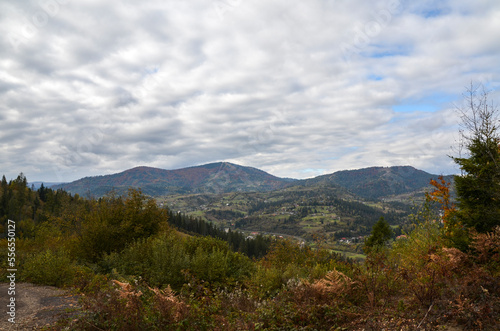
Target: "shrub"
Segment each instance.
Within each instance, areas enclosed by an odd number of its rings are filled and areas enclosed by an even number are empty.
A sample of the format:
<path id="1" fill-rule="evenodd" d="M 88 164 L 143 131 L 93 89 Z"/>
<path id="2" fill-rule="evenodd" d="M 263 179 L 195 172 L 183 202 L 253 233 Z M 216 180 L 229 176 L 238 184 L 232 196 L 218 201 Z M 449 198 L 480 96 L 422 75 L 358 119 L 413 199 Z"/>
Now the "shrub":
<path id="1" fill-rule="evenodd" d="M 442 256 L 439 252 L 444 243 L 439 225 L 435 222 L 431 221 L 425 221 L 416 225 L 414 229 L 408 234 L 406 239 L 400 240 L 395 243 L 390 253 L 390 258 L 393 263 L 398 266 L 398 274 L 402 279 L 404 283 L 404 287 L 425 307 L 429 307 L 439 295 L 440 282 L 442 281 L 441 267 L 438 262 Z"/>
<path id="2" fill-rule="evenodd" d="M 38 284 L 58 286 L 69 285 L 73 282 L 77 269 L 75 265 L 71 260 L 68 253 L 63 250 L 54 251 L 47 249 L 39 253 L 34 253 L 26 257 L 21 269 L 21 277 L 23 280 Z"/>
<path id="3" fill-rule="evenodd" d="M 253 263 L 249 258 L 239 253 L 232 252 L 227 243 L 213 238 L 199 237 L 192 237 L 184 238 L 172 231 L 158 236 L 140 240 L 130 246 L 120 253 L 106 255 L 100 265 L 109 272 L 114 267 L 122 274 L 139 276 L 153 286 L 162 287 L 169 285 L 178 291 L 187 280 L 185 274 L 210 283 L 212 287 L 229 286 L 238 282 L 242 282 L 249 277 L 253 270 Z"/>
<path id="4" fill-rule="evenodd" d="M 96 263 L 106 254 L 114 252 L 119 252 L 137 240 L 143 238 L 147 238 L 160 232 L 161 228 L 166 228 L 167 215 L 166 210 L 159 208 L 154 200 L 145 196 L 139 191 L 130 188 L 127 198 L 115 197 L 107 197 L 93 202 L 90 209 L 82 213 L 82 219 L 79 239 L 73 243 L 73 250 L 80 260 Z"/>
<path id="5" fill-rule="evenodd" d="M 268 253 L 257 265 L 257 270 L 254 274 L 251 281 L 255 294 L 262 297 L 269 297 L 274 296 L 287 284 L 291 281 L 307 280 L 311 281 L 322 278 L 330 271 L 336 269 L 346 271 L 350 269 L 349 264 L 338 260 L 338 256 L 322 249 L 314 250 L 307 246 L 302 246 L 288 240 L 279 240 L 272 245 Z"/>
<path id="6" fill-rule="evenodd" d="M 475 256 L 476 261 L 481 264 L 486 266 L 493 276 L 499 276 L 500 272 L 500 226 L 498 226 L 492 231 L 488 233 L 477 233 L 473 235 L 473 240 L 471 246 L 473 252 Z"/>

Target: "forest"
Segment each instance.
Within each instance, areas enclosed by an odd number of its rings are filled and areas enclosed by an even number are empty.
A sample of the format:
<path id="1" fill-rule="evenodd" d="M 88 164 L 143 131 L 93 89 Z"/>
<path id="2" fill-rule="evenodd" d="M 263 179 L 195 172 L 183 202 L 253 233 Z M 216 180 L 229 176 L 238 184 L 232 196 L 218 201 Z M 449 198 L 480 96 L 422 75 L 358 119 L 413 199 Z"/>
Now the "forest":
<path id="1" fill-rule="evenodd" d="M 454 179 L 456 199 L 450 195 L 451 184 L 442 178 L 430 182 L 434 189 L 426 194 L 426 200 L 412 216 L 403 235 L 396 240 L 392 228 L 381 214 L 362 245 L 367 259 L 363 262 L 354 261 L 323 247 L 319 240 L 314 247 L 274 236 L 248 237 L 237 231 L 221 229 L 211 223 L 160 207 L 155 200 L 134 189 L 124 196 L 109 195 L 98 199 L 83 198 L 64 191 L 41 187 L 37 190 L 30 188 L 23 174 L 9 181 L 3 176 L 0 187 L 0 280 L 7 281 L 7 270 L 16 265 L 18 281 L 65 288 L 80 295 L 81 311 L 69 318 L 60 319 L 51 329 L 93 330 L 433 330 L 454 327 L 460 330 L 494 330 L 500 328 L 500 138 L 493 108 L 483 106 L 484 95 L 472 88 L 469 92 L 472 108 L 464 110 L 464 145 L 468 153 L 453 159 L 463 172 Z M 15 237 L 15 264 L 10 264 L 11 243 Z M 297 210 L 305 215 L 315 211 L 313 205 Z M 212 211 L 214 217 L 233 217 L 217 211 Z M 354 210 L 357 204 L 341 204 L 347 210 Z"/>

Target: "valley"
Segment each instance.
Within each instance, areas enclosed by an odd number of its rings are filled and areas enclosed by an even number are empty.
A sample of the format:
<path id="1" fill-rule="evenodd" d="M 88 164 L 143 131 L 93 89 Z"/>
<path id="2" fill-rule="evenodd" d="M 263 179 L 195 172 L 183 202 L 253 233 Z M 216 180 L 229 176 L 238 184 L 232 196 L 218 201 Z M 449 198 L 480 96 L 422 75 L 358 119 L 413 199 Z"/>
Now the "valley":
<path id="1" fill-rule="evenodd" d="M 410 220 L 408 216 L 424 201 L 425 193 L 431 189 L 429 182 L 439 176 L 408 166 L 376 167 L 354 170 L 346 170 L 303 180 L 277 177 L 258 169 L 225 162 L 208 164 L 173 170 L 169 170 L 147 167 L 138 167 L 115 174 L 83 178 L 73 182 L 53 186 L 81 196 L 98 198 L 109 194 L 124 195 L 131 188 L 135 188 L 156 199 L 158 205 L 176 213 L 208 222 L 222 230 L 238 231 L 250 237 L 260 234 L 266 236 L 292 236 L 313 246 L 320 246 L 334 251 L 361 254 L 364 238 L 369 235 L 374 224 L 382 217 L 391 225 L 394 238 L 403 233 Z M 446 176 L 446 180 L 450 181 L 452 176 Z"/>
<path id="2" fill-rule="evenodd" d="M 215 224 L 222 229 L 244 232 L 250 236 L 258 234 L 273 236 L 294 236 L 313 245 L 320 245 L 324 248 L 345 252 L 362 253 L 362 244 L 365 236 L 369 234 L 373 225 L 380 217 L 384 217 L 393 227 L 395 235 L 401 234 L 402 228 L 408 221 L 407 215 L 411 212 L 412 200 L 408 199 L 404 202 L 390 201 L 368 201 L 348 192 L 342 188 L 330 185 L 309 187 L 303 186 L 295 186 L 280 190 L 268 192 L 238 192 L 218 194 L 169 195 L 156 198 L 159 204 L 175 212 L 202 219 Z"/>

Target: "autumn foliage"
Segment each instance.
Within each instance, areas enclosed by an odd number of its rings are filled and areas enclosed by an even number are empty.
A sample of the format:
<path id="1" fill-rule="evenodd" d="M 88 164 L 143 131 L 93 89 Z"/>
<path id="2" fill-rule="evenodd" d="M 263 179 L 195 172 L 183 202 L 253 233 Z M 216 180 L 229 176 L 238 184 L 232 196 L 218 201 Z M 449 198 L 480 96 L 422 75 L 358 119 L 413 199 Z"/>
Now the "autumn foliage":
<path id="1" fill-rule="evenodd" d="M 437 202 L 443 212 L 442 219 L 445 225 L 445 226 L 449 224 L 453 215 L 456 210 L 455 204 L 452 202 L 450 192 L 450 184 L 452 183 L 446 181 L 443 176 L 439 176 L 438 180 L 431 179 L 430 183 L 434 188 L 433 192 L 426 193 L 426 198 L 430 201 Z"/>

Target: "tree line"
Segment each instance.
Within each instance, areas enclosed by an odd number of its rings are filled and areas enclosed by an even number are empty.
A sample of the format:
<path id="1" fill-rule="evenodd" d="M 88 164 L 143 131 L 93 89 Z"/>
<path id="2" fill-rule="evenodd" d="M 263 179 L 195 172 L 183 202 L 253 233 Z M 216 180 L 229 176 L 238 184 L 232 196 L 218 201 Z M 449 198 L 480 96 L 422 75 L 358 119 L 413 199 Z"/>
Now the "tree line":
<path id="1" fill-rule="evenodd" d="M 253 238 L 248 238 L 243 233 L 236 231 L 226 231 L 209 222 L 177 213 L 158 207 L 153 199 L 147 197 L 137 190 L 130 190 L 128 196 L 124 197 L 111 195 L 97 199 L 85 199 L 62 190 L 55 190 L 46 187 L 42 184 L 39 189 L 29 188 L 26 177 L 21 173 L 17 178 L 7 182 L 4 175 L 0 184 L 0 236 L 5 237 L 7 219 L 16 221 L 18 234 L 24 238 L 35 238 L 37 225 L 48 224 L 65 228 L 72 235 L 79 244 L 79 253 L 86 259 L 96 261 L 104 255 L 122 249 L 129 243 L 137 239 L 151 236 L 158 232 L 162 224 L 169 224 L 189 234 L 214 237 L 227 242 L 233 251 L 243 253 L 250 257 L 263 257 L 267 252 L 272 241 L 260 235 Z"/>
<path id="2" fill-rule="evenodd" d="M 211 222 L 208 222 L 202 219 L 188 216 L 179 212 L 175 213 L 169 210 L 169 223 L 182 231 L 184 231 L 189 234 L 196 234 L 204 236 L 210 236 L 228 242 L 233 251 L 240 252 L 250 257 L 260 258 L 266 254 L 271 244 L 271 239 L 270 239 L 258 234 L 255 238 L 250 238 L 242 233 L 243 232 L 222 229 Z"/>

